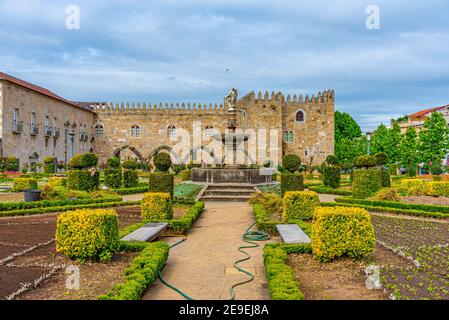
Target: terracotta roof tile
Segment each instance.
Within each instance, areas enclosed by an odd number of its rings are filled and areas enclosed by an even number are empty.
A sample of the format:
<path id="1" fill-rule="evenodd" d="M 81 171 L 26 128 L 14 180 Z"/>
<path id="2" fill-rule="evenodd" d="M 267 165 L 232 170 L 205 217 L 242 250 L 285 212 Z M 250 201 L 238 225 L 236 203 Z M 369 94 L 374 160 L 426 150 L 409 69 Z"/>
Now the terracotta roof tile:
<path id="1" fill-rule="evenodd" d="M 423 118 L 429 114 L 434 112 L 437 111 L 442 110 L 446 108 L 449 108 L 449 105 L 444 106 L 436 107 L 420 111 L 410 115 L 409 117 L 412 118 Z"/>

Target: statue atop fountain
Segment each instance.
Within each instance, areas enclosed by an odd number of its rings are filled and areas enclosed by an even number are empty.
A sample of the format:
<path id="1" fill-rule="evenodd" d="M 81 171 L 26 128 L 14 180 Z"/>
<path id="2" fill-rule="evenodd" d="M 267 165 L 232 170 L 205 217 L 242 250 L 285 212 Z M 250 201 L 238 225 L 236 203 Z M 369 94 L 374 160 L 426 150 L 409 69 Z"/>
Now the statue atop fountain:
<path id="1" fill-rule="evenodd" d="M 237 102 L 238 94 L 237 88 L 233 87 L 226 98 L 225 97 L 225 102 L 226 100 L 228 108 L 228 112 L 235 112 L 236 110 L 235 106 Z"/>

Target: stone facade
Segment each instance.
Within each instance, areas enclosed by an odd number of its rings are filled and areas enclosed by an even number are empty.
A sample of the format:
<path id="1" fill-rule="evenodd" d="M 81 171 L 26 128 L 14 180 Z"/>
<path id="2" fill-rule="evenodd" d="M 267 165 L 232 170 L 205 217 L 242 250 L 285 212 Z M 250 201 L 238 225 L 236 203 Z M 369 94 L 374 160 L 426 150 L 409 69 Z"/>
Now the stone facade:
<path id="1" fill-rule="evenodd" d="M 141 159 L 151 160 L 152 156 L 162 149 L 169 151 L 180 162 L 199 161 L 200 157 L 206 164 L 210 161 L 221 163 L 223 158 L 217 159 L 210 157 L 210 153 L 217 156 L 219 149 L 224 158 L 226 153 L 221 143 L 214 142 L 207 133 L 213 128 L 214 133 L 224 133 L 235 127 L 237 132 L 248 132 L 253 137 L 258 137 L 257 141 L 251 139 L 243 145 L 245 150 L 257 149 L 256 157 L 250 152 L 242 159 L 246 163 L 256 163 L 261 164 L 267 159 L 281 160 L 283 155 L 291 153 L 297 154 L 305 162 L 321 163 L 326 156 L 334 153 L 334 91 L 326 91 L 315 96 L 309 97 L 285 96 L 281 93 L 264 94 L 251 92 L 236 103 L 236 112 L 229 112 L 225 102 L 219 106 L 210 104 L 170 103 L 156 105 L 150 104 L 118 104 L 96 105 L 97 114 L 96 123 L 97 132 L 94 149 L 99 154 L 102 162 L 112 155 L 119 155 L 126 150 L 126 156 L 136 156 Z M 189 134 L 189 151 L 172 150 L 179 144 L 179 139 L 170 139 L 170 133 L 173 128 L 186 130 Z M 265 136 L 266 144 L 261 148 L 260 134 Z M 269 133 L 277 132 L 277 136 Z M 140 132 L 136 135 L 136 128 Z M 201 142 L 197 141 L 201 135 Z"/>
<path id="2" fill-rule="evenodd" d="M 136 157 L 142 160 L 151 160 L 156 153 L 163 150 L 171 153 L 175 162 L 228 163 L 229 157 L 222 142 L 211 137 L 228 132 L 245 133 L 250 139 L 240 144 L 245 151 L 237 163 L 262 163 L 269 158 L 278 164 L 284 154 L 297 154 L 304 162 L 318 164 L 334 151 L 334 91 L 325 91 L 315 96 L 285 96 L 281 93 L 250 93 L 238 100 L 233 111 L 229 111 L 226 98 L 221 105 L 187 103 L 145 104 L 125 104 L 73 103 L 46 90 L 5 74 L 0 74 L 0 152 L 3 157 L 12 155 L 18 157 L 21 163 L 42 162 L 46 156 L 56 157 L 58 161 L 68 161 L 74 154 L 92 151 L 99 155 L 100 163 L 115 155 L 123 158 Z"/>
<path id="3" fill-rule="evenodd" d="M 93 145 L 92 135 L 95 118 L 95 113 L 76 106 L 68 102 L 63 101 L 5 80 L 0 80 L 0 137 L 1 141 L 0 152 L 2 157 L 13 156 L 18 157 L 21 163 L 42 163 L 44 158 L 48 156 L 54 157 L 59 161 L 68 161 L 74 154 L 87 152 L 91 150 Z"/>

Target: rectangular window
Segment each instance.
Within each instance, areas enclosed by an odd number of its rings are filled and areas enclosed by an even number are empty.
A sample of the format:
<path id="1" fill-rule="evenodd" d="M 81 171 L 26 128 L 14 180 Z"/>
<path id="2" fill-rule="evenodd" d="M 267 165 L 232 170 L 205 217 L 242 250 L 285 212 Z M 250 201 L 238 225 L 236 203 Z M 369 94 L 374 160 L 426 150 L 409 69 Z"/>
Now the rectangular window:
<path id="1" fill-rule="evenodd" d="M 13 123 L 15 128 L 17 127 L 19 120 L 19 109 L 15 108 L 14 110 L 13 119 Z"/>
<path id="2" fill-rule="evenodd" d="M 32 128 L 35 128 L 36 126 L 36 115 L 33 111 L 31 114 L 31 124 Z"/>

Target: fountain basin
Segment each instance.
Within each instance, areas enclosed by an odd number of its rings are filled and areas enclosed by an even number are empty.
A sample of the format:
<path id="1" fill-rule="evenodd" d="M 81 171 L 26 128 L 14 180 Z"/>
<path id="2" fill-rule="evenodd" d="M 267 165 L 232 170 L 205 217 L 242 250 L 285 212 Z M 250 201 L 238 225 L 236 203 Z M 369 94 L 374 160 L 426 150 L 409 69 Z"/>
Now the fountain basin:
<path id="1" fill-rule="evenodd" d="M 264 170 L 259 169 L 241 168 L 191 168 L 192 174 L 192 181 L 195 182 L 214 184 L 238 183 L 243 184 L 265 184 L 272 183 L 272 174 L 264 174 Z"/>

